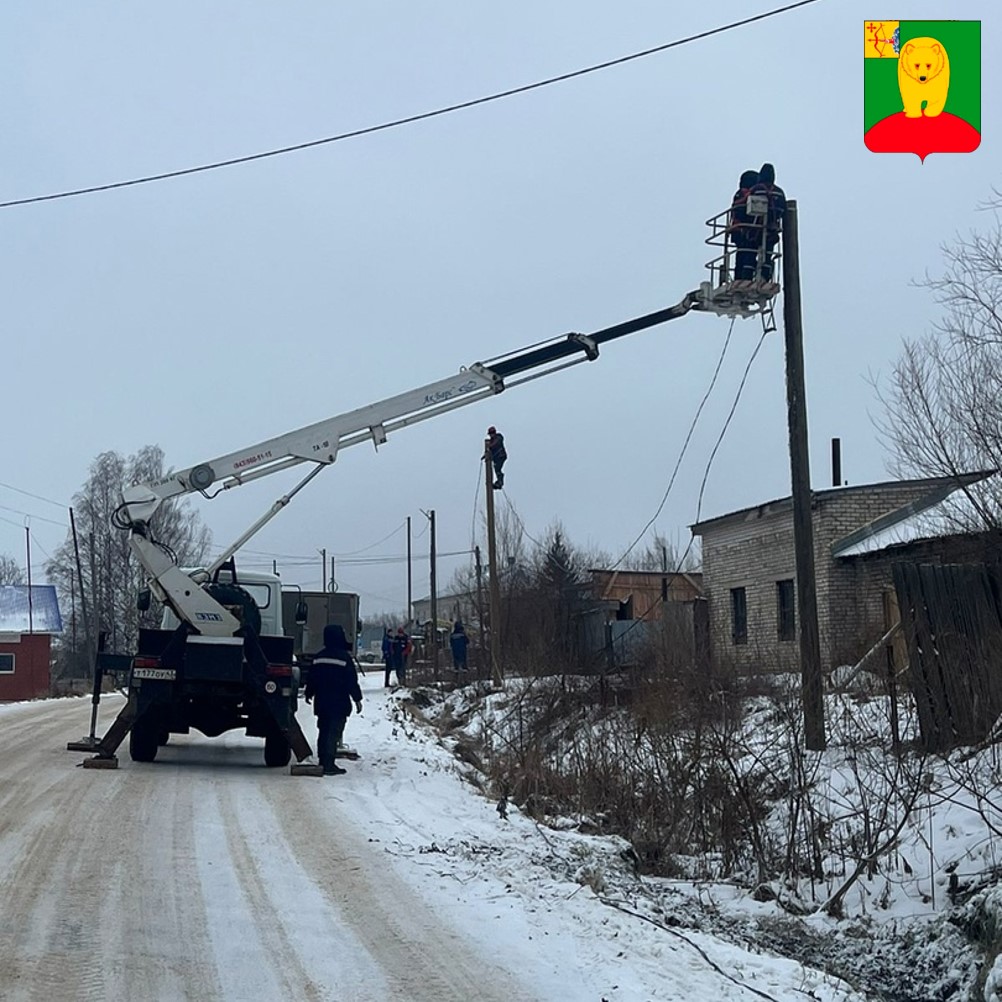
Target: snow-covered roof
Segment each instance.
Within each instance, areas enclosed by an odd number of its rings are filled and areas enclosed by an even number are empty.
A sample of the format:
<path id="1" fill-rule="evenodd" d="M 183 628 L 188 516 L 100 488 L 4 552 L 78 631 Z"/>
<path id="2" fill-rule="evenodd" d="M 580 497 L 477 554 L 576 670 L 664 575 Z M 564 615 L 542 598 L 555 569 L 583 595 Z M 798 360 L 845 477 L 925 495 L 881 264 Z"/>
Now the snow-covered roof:
<path id="1" fill-rule="evenodd" d="M 0 589 L 0 633 L 61 633 L 63 628 L 55 586 L 50 585 L 30 585 L 30 603 L 29 599 L 29 587 L 22 585 L 2 585 Z"/>
<path id="2" fill-rule="evenodd" d="M 980 524 L 979 515 L 969 497 L 955 488 L 932 493 L 926 497 L 889 513 L 832 544 L 832 555 L 842 558 L 875 553 L 891 547 L 924 540 L 954 535 L 967 531 L 962 527 Z"/>
<path id="3" fill-rule="evenodd" d="M 812 491 L 812 502 L 822 502 L 835 497 L 907 488 L 914 488 L 928 497 L 940 492 L 945 496 L 960 488 L 972 485 L 993 475 L 999 471 L 992 469 L 948 476 L 881 482 L 839 487 Z M 772 500 L 702 520 L 689 526 L 693 535 L 704 535 L 707 528 L 713 528 L 730 523 L 747 520 L 750 515 L 774 514 L 792 510 L 792 495 Z"/>

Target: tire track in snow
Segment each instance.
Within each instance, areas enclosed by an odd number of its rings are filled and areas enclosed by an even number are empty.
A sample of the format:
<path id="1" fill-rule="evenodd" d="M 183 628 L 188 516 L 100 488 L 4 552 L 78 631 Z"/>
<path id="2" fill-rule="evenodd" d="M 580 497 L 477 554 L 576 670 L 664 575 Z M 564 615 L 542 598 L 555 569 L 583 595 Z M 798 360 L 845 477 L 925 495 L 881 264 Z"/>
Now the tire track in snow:
<path id="1" fill-rule="evenodd" d="M 87 879 L 95 862 L 94 834 L 115 799 L 114 792 L 87 781 L 86 775 L 67 766 L 67 783 L 55 783 L 45 810 L 34 809 L 25 824 L 23 845 L 19 859 L 0 879 L 0 996 L 12 1000 L 48 998 L 98 1002 L 108 997 L 104 980 L 102 945 L 92 919 L 94 896 L 100 893 L 100 882 Z"/>
<path id="2" fill-rule="evenodd" d="M 531 1002 L 536 996 L 524 992 L 513 982 L 511 972 L 495 966 L 488 957 L 480 953 L 472 939 L 447 925 L 413 890 L 386 867 L 382 847 L 376 848 L 344 818 L 337 818 L 330 810 L 332 789 L 350 796 L 349 777 L 279 787 L 267 786 L 261 791 L 271 802 L 289 845 L 294 845 L 303 864 L 333 908 L 382 969 L 390 990 L 387 997 L 417 1002 Z"/>
<path id="3" fill-rule="evenodd" d="M 206 911 L 196 868 L 192 814 L 194 801 L 204 781 L 174 765 L 132 765 L 123 775 L 129 785 L 124 795 L 128 813 L 119 816 L 115 828 L 116 852 L 111 873 L 105 879 L 101 923 L 108 942 L 110 998 L 151 999 L 218 999 L 219 983 L 215 960 L 208 946 Z"/>
<path id="4" fill-rule="evenodd" d="M 218 983 L 212 957 L 206 950 L 205 918 L 194 870 L 190 819 L 183 813 L 192 796 L 190 783 L 180 784 L 167 768 L 132 765 L 126 758 L 117 772 L 76 770 L 77 754 L 65 751 L 67 737 L 79 737 L 73 717 L 47 708 L 38 712 L 38 726 L 26 720 L 19 739 L 0 759 L 0 790 L 11 791 L 5 799 L 5 829 L 0 831 L 0 998 L 17 1002 L 42 999 L 100 1002 L 109 999 L 208 999 Z"/>
<path id="5" fill-rule="evenodd" d="M 271 898 L 268 886 L 248 844 L 248 836 L 253 834 L 242 827 L 237 817 L 232 786 L 222 784 L 217 791 L 219 811 L 230 861 L 247 904 L 246 913 L 253 923 L 264 949 L 264 956 L 281 958 L 280 962 L 270 966 L 271 973 L 281 983 L 281 998 L 304 999 L 308 1002 L 324 1002 L 326 996 L 315 982 L 302 962 L 293 939 L 285 927 Z M 292 844 L 279 848 L 282 852 L 292 854 Z"/>

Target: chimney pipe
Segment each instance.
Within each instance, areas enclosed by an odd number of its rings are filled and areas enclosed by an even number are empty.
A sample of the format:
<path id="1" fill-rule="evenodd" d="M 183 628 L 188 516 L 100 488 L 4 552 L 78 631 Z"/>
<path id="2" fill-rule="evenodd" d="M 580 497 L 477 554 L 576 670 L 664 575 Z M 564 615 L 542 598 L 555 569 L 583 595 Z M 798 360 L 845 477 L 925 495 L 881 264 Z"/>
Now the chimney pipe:
<path id="1" fill-rule="evenodd" d="M 841 486 L 842 482 L 841 463 L 841 450 L 839 438 L 832 438 L 831 443 L 832 484 L 835 487 Z"/>

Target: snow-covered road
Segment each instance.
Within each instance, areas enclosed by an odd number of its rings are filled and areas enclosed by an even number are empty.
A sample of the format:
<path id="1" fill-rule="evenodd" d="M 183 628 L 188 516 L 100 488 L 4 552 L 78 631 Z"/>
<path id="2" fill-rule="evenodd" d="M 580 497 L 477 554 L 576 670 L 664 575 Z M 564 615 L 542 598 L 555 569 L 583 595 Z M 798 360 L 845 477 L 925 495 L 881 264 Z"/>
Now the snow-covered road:
<path id="1" fill-rule="evenodd" d="M 90 701 L 73 699 L 0 707 L 0 998 L 8 1000 L 387 1000 L 492 1000 L 795 999 L 843 1000 L 851 997 L 825 979 L 786 960 L 752 954 L 694 933 L 698 948 L 600 902 L 592 887 L 612 850 L 598 839 L 594 858 L 579 835 L 546 832 L 514 811 L 508 822 L 458 777 L 451 756 L 409 719 L 375 674 L 364 678 L 365 716 L 350 720 L 347 737 L 364 755 L 343 777 L 299 778 L 263 766 L 261 743 L 239 735 L 174 737 L 153 764 L 132 764 L 124 748 L 118 771 L 76 769 L 83 756 L 65 749 L 89 727 Z M 99 732 L 108 727 L 122 700 L 112 695 L 103 702 Z M 299 716 L 312 742 L 313 720 L 302 706 Z M 553 862 L 566 863 L 566 877 L 554 872 Z"/>

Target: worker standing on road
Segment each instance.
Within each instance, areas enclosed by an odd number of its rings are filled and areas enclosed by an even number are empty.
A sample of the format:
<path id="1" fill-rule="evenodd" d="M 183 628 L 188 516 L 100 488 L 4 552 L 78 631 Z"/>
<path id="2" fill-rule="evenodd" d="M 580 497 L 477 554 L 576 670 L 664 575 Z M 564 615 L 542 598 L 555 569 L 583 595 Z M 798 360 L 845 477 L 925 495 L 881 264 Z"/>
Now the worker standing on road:
<path id="1" fill-rule="evenodd" d="M 325 775 L 345 774 L 346 770 L 337 766 L 335 759 L 336 750 L 341 743 L 347 719 L 352 713 L 352 700 L 358 713 L 362 711 L 362 693 L 359 685 L 357 668 L 342 626 L 329 623 L 324 629 L 324 647 L 313 658 L 304 695 L 306 703 L 313 701 L 318 724 L 318 757 Z"/>
<path id="2" fill-rule="evenodd" d="M 504 438 L 493 425 L 487 429 L 487 436 L 486 444 L 494 470 L 495 479 L 493 485 L 494 490 L 503 489 L 504 479 L 502 469 L 507 458 L 507 454 L 504 444 Z"/>
<path id="3" fill-rule="evenodd" d="M 393 666 L 396 673 L 397 683 L 401 685 L 406 685 L 406 675 L 407 661 L 411 651 L 410 638 L 405 632 L 403 627 L 398 627 L 392 642 Z"/>
<path id="4" fill-rule="evenodd" d="M 386 627 L 383 635 L 381 648 L 384 665 L 384 687 L 390 687 L 390 676 L 394 666 L 393 643 L 393 636 L 390 628 Z"/>

